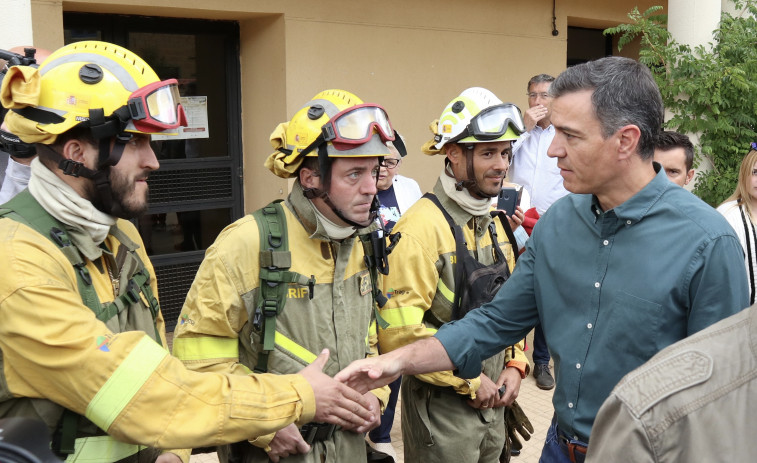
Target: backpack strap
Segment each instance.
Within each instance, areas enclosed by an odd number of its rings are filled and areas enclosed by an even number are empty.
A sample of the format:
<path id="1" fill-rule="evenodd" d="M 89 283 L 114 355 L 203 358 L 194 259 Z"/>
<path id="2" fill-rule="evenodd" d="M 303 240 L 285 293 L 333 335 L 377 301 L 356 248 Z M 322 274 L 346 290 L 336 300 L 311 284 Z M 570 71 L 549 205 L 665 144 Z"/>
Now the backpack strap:
<path id="1" fill-rule="evenodd" d="M 291 255 L 289 248 L 286 218 L 280 199 L 252 213 L 257 223 L 260 236 L 259 268 L 260 278 L 258 302 L 252 325 L 259 331 L 262 329 L 263 351 L 259 353 L 254 372 L 267 372 L 268 357 L 274 346 L 276 326 L 276 318 L 282 311 L 286 302 L 286 296 L 289 282 L 309 287 L 309 298 L 313 298 L 315 278 L 312 274 L 310 279 L 298 273 L 289 271 L 291 264 Z"/>
<path id="2" fill-rule="evenodd" d="M 101 304 L 92 284 L 92 279 L 78 250 L 72 243 L 62 223 L 61 223 L 46 211 L 26 189 L 4 204 L 0 211 L 0 217 L 7 217 L 28 226 L 47 238 L 55 244 L 76 270 L 78 290 L 83 303 L 97 314 L 101 311 Z"/>
<path id="3" fill-rule="evenodd" d="M 456 246 L 456 254 L 458 261 L 455 265 L 454 278 L 454 283 L 455 287 L 454 292 L 455 295 L 452 310 L 452 319 L 458 319 L 460 314 L 460 305 L 462 298 L 462 291 L 465 275 L 464 276 L 463 266 L 460 262 L 469 252 L 467 246 L 461 227 L 457 225 L 441 203 L 435 194 L 428 192 L 423 197 L 430 200 L 439 208 L 448 224 L 453 234 Z"/>

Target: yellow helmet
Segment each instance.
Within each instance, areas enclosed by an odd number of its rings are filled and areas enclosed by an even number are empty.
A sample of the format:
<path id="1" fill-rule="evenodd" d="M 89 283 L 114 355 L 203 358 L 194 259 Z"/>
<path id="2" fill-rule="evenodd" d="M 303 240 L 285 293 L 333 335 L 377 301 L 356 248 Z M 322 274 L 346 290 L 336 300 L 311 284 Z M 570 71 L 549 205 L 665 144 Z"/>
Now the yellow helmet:
<path id="1" fill-rule="evenodd" d="M 394 140 L 394 132 L 384 109 L 378 105 L 365 103 L 355 95 L 344 90 L 332 89 L 320 92 L 309 102 L 296 112 L 290 121 L 279 124 L 270 137 L 271 144 L 277 150 L 265 161 L 265 166 L 278 176 L 285 178 L 293 177 L 306 156 L 319 156 L 322 152 L 328 157 L 378 157 L 390 154 L 385 142 Z"/>
<path id="2" fill-rule="evenodd" d="M 36 69 L 23 66 L 15 66 L 9 70 L 0 91 L 3 105 L 12 109 L 5 120 L 11 131 L 25 141 L 31 143 L 53 144 L 58 135 L 80 124 L 89 126 L 97 139 L 113 136 L 124 131 L 145 133 L 174 132 L 180 125 L 186 125 L 186 118 L 180 105 L 177 83 L 174 79 L 162 82 L 148 64 L 137 55 L 120 46 L 98 41 L 84 41 L 67 45 L 55 51 Z"/>
<path id="3" fill-rule="evenodd" d="M 431 129 L 434 134 L 434 139 L 426 144 L 423 149 L 426 154 L 437 154 L 445 144 L 454 143 L 478 143 L 515 140 L 524 132 L 525 128 L 520 111 L 514 104 L 504 103 L 489 90 L 479 87 L 473 87 L 465 90 L 448 104 L 437 121 L 432 122 Z"/>

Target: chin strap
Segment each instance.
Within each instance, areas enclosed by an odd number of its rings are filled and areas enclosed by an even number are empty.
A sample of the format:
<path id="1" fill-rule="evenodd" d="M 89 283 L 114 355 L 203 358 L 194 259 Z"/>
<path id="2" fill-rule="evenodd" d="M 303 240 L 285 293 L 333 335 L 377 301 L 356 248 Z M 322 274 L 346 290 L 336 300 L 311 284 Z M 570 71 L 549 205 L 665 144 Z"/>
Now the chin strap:
<path id="1" fill-rule="evenodd" d="M 492 195 L 485 192 L 481 189 L 478 183 L 475 179 L 475 174 L 473 166 L 473 151 L 474 147 L 471 145 L 464 146 L 466 159 L 467 175 L 467 179 L 455 183 L 455 187 L 457 191 L 462 191 L 463 188 L 467 189 L 472 196 L 482 198 L 492 198 L 497 195 Z"/>
<path id="2" fill-rule="evenodd" d="M 308 188 L 303 190 L 303 193 L 306 198 L 310 200 L 317 198 L 322 199 L 327 206 L 336 214 L 338 218 L 357 229 L 368 227 L 376 218 L 378 215 L 378 210 L 380 205 L 377 196 L 374 196 L 370 210 L 370 215 L 365 223 L 359 223 L 349 219 L 335 206 L 326 192 L 318 188 Z"/>

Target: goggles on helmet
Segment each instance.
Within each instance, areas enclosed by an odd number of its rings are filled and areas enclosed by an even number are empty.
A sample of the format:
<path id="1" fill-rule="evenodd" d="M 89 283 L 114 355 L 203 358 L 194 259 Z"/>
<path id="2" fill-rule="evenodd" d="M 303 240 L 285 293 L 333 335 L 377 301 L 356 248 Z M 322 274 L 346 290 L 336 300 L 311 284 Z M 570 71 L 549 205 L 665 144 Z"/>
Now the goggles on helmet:
<path id="1" fill-rule="evenodd" d="M 455 143 L 472 135 L 476 140 L 483 141 L 488 141 L 495 140 L 505 135 L 510 125 L 518 134 L 525 132 L 525 128 L 521 113 L 518 107 L 510 103 L 505 103 L 486 108 L 473 117 L 467 127 L 458 135 L 450 139 L 448 143 Z"/>
<path id="2" fill-rule="evenodd" d="M 136 130 L 146 133 L 157 133 L 187 125 L 186 116 L 180 102 L 180 97 L 178 89 L 178 83 L 176 79 L 170 79 L 159 82 L 155 82 L 137 90 L 130 95 L 127 105 L 131 114 L 133 126 Z"/>
<path id="3" fill-rule="evenodd" d="M 323 140 L 330 142 L 338 150 L 352 149 L 356 145 L 360 145 L 369 141 L 373 135 L 374 128 L 384 143 L 395 140 L 394 132 L 386 112 L 381 106 L 374 104 L 361 104 L 343 110 L 330 119 L 322 128 Z"/>

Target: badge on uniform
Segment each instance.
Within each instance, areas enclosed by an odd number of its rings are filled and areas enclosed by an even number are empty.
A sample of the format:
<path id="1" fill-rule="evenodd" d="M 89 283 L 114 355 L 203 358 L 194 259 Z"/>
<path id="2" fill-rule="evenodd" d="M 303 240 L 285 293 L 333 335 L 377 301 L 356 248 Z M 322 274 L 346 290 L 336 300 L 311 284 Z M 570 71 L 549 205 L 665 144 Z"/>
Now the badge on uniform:
<path id="1" fill-rule="evenodd" d="M 360 295 L 363 296 L 370 293 L 372 289 L 372 285 L 370 277 L 370 273 L 367 271 L 359 276 L 359 287 Z"/>

